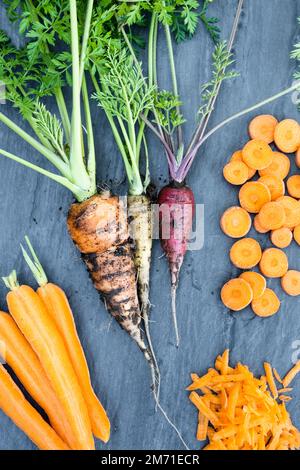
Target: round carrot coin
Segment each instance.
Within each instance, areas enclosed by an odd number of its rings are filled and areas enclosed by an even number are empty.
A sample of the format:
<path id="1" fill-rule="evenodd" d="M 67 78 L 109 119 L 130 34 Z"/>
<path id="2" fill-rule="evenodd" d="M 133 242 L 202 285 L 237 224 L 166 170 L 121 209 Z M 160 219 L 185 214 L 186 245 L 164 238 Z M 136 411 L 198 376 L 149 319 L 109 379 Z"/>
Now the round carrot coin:
<path id="1" fill-rule="evenodd" d="M 243 279 L 250 284 L 251 287 L 253 292 L 253 300 L 255 300 L 263 295 L 264 292 L 266 288 L 266 279 L 260 274 L 256 272 L 252 271 L 244 271 L 240 276 L 241 279 Z"/>
<path id="2" fill-rule="evenodd" d="M 248 142 L 244 147 L 242 151 L 242 156 L 243 160 L 247 165 L 247 166 L 256 170 L 261 170 L 269 166 L 272 162 L 273 156 L 273 152 L 271 148 L 267 143 L 262 140 L 257 139 L 253 139 Z"/>
<path id="3" fill-rule="evenodd" d="M 300 175 L 294 175 L 287 179 L 287 187 L 289 195 L 295 198 L 300 199 Z"/>
<path id="4" fill-rule="evenodd" d="M 258 215 L 258 220 L 261 226 L 268 230 L 273 230 L 281 228 L 284 224 L 286 219 L 285 211 L 282 205 L 276 201 L 272 201 L 265 204 L 261 209 Z"/>
<path id="5" fill-rule="evenodd" d="M 238 206 L 234 206 L 227 209 L 224 213 L 221 218 L 220 224 L 221 228 L 225 234 L 233 238 L 240 238 L 245 236 L 249 231 L 251 227 L 251 218 L 248 212 L 244 209 Z"/>
<path id="6" fill-rule="evenodd" d="M 275 292 L 270 288 L 266 288 L 262 296 L 255 300 L 253 300 L 251 306 L 255 314 L 261 317 L 268 317 L 273 315 L 277 313 L 280 307 L 280 301 L 277 296 Z"/>
<path id="7" fill-rule="evenodd" d="M 293 238 L 293 234 L 291 230 L 286 227 L 282 227 L 280 228 L 272 231 L 271 234 L 271 240 L 274 245 L 279 248 L 285 248 L 289 246 Z"/>
<path id="8" fill-rule="evenodd" d="M 282 277 L 281 281 L 281 285 L 283 289 L 288 295 L 292 296 L 296 296 L 300 295 L 300 272 L 295 270 L 290 270 Z"/>
<path id="9" fill-rule="evenodd" d="M 263 253 L 260 262 L 259 266 L 262 273 L 264 276 L 272 278 L 278 278 L 284 276 L 288 270 L 288 259 L 285 253 L 281 249 L 275 248 L 267 248 Z"/>
<path id="10" fill-rule="evenodd" d="M 230 183 L 234 185 L 240 185 L 244 183 L 248 180 L 248 168 L 246 164 L 241 161 L 232 161 L 225 165 L 225 166 L 223 170 L 223 175 L 226 180 Z"/>
<path id="11" fill-rule="evenodd" d="M 238 150 L 233 153 L 230 159 L 230 163 L 232 161 L 243 161 L 242 154 L 242 150 Z M 248 180 L 252 178 L 256 173 L 256 170 L 248 167 L 247 165 L 248 171 Z"/>
<path id="12" fill-rule="evenodd" d="M 289 228 L 293 228 L 298 225 L 300 224 L 300 202 L 297 200 L 289 196 L 283 196 L 277 199 L 278 203 L 282 204 L 283 207 L 285 211 L 286 217 L 284 225 L 285 226 Z"/>
<path id="13" fill-rule="evenodd" d="M 264 184 L 260 182 L 255 181 L 251 181 L 244 184 L 241 188 L 239 192 L 239 199 L 241 207 L 247 211 L 251 213 L 258 213 L 264 204 L 271 201 L 271 194 L 269 188 Z"/>
<path id="14" fill-rule="evenodd" d="M 300 245 L 300 224 L 298 225 L 294 228 L 293 235 L 295 241 Z"/>
<path id="15" fill-rule="evenodd" d="M 259 221 L 259 217 L 257 216 L 260 214 L 258 214 L 254 217 L 253 224 L 253 225 L 256 231 L 259 233 L 263 234 L 268 232 L 269 230 L 262 227 Z"/>
<path id="16" fill-rule="evenodd" d="M 262 176 L 258 179 L 258 182 L 260 182 L 264 184 L 269 188 L 271 195 L 271 200 L 273 201 L 284 195 L 285 191 L 285 186 L 284 181 L 280 179 L 277 176 L 270 174 Z"/>
<path id="17" fill-rule="evenodd" d="M 296 151 L 300 145 L 300 127 L 297 121 L 290 119 L 286 119 L 280 122 L 279 122 L 275 129 L 274 136 L 274 140 L 276 145 L 282 152 L 291 153 L 296 152 Z"/>
<path id="18" fill-rule="evenodd" d="M 244 238 L 239 240 L 232 245 L 230 252 L 230 259 L 233 264 L 237 267 L 243 269 L 249 269 L 257 265 L 261 259 L 262 253 L 261 248 L 258 242 L 252 238 Z"/>
<path id="19" fill-rule="evenodd" d="M 265 114 L 263 115 L 259 115 L 252 119 L 249 126 L 249 134 L 252 139 L 259 139 L 264 141 L 269 144 L 274 141 L 274 134 L 275 128 L 278 123 L 277 119 L 271 115 Z"/>
<path id="20" fill-rule="evenodd" d="M 288 174 L 290 170 L 290 161 L 288 157 L 282 153 L 278 152 L 273 152 L 273 157 L 272 161 L 270 165 L 264 169 L 259 171 L 259 175 L 262 176 L 269 175 L 273 175 L 277 177 L 282 180 L 285 179 Z"/>
<path id="21" fill-rule="evenodd" d="M 250 284 L 244 280 L 239 278 L 237 278 L 229 281 L 222 287 L 221 292 L 221 299 L 224 305 L 231 310 L 235 311 L 239 311 L 248 306 L 251 302 L 253 298 L 253 293 Z"/>

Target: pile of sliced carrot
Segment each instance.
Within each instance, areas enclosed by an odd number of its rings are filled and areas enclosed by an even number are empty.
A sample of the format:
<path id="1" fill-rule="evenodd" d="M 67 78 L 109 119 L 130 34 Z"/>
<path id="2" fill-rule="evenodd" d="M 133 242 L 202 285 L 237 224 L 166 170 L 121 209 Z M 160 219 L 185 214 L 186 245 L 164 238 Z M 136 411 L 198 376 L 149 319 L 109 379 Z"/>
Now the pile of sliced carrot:
<path id="1" fill-rule="evenodd" d="M 276 370 L 268 363 L 264 363 L 265 374 L 257 379 L 245 364 L 238 363 L 234 368 L 229 365 L 229 350 L 225 350 L 222 356 L 217 357 L 214 368 L 210 368 L 206 374 L 201 377 L 196 374 L 191 374 L 192 384 L 186 389 L 191 392 L 189 398 L 198 410 L 197 440 L 202 441 L 210 441 L 203 450 L 296 450 L 300 448 L 300 432 L 293 424 L 285 404 L 292 399 L 286 394 L 291 392 L 290 384 L 300 370 L 300 362 L 296 364 L 282 380 Z"/>
<path id="2" fill-rule="evenodd" d="M 230 252 L 230 259 L 235 266 L 241 269 L 251 269 L 258 265 L 262 274 L 267 277 L 274 278 L 282 278 L 281 286 L 288 295 L 300 295 L 300 272 L 293 270 L 288 271 L 288 260 L 286 254 L 281 250 L 288 247 L 294 239 L 300 246 L 300 175 L 289 176 L 285 185 L 284 179 L 288 176 L 290 169 L 290 158 L 282 152 L 292 153 L 296 151 L 296 165 L 300 167 L 300 125 L 294 120 L 288 119 L 278 122 L 276 118 L 270 115 L 259 115 L 251 121 L 248 129 L 251 140 L 247 142 L 243 149 L 237 151 L 232 155 L 223 172 L 225 179 L 233 185 L 240 185 L 239 194 L 239 205 L 228 208 L 221 217 L 220 225 L 224 233 L 232 238 L 242 238 L 232 245 Z M 232 310 L 239 311 L 251 303 L 253 310 L 257 315 L 270 316 L 278 311 L 280 303 L 275 293 L 270 289 L 266 289 L 259 295 L 252 298 L 244 283 L 233 279 L 223 286 L 221 296 L 223 303 Z M 250 231 L 252 224 L 251 214 L 254 214 L 253 225 L 258 234 L 269 233 L 271 242 L 277 248 L 270 248 L 262 252 L 258 242 L 252 238 L 244 238 Z M 258 171 L 259 177 L 254 181 L 249 181 Z M 249 277 L 245 280 L 253 290 Z M 271 149 L 274 142 L 279 151 Z"/>
<path id="3" fill-rule="evenodd" d="M 10 290 L 6 297 L 10 315 L 0 311 L 0 342 L 5 345 L 5 361 L 34 400 L 45 412 L 49 419 L 49 425 L 27 400 L 4 367 L 0 364 L 0 407 L 11 419 L 42 450 L 95 450 L 93 435 L 107 443 L 110 435 L 110 423 L 105 411 L 95 394 L 91 385 L 88 367 L 77 332 L 72 312 L 65 293 L 57 286 L 49 282 L 37 259 L 32 264 L 36 279 L 40 281 L 40 287 L 36 292 L 27 285 L 19 286 L 15 272 L 3 280 Z"/>

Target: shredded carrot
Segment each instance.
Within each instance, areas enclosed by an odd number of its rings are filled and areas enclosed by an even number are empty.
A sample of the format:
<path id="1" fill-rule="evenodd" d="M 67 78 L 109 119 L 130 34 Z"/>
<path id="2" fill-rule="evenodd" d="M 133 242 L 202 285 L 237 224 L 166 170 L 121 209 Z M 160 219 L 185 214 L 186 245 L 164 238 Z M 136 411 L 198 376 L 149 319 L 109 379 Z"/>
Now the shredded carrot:
<path id="1" fill-rule="evenodd" d="M 296 364 L 288 373 L 284 378 L 283 381 L 283 385 L 285 388 L 289 386 L 289 385 L 296 376 L 300 371 L 300 362 L 299 360 Z"/>
<path id="2" fill-rule="evenodd" d="M 209 369 L 207 374 L 199 378 L 197 374 L 192 374 L 193 383 L 187 388 L 192 391 L 189 398 L 198 410 L 197 440 L 202 441 L 208 439 L 208 443 L 203 450 L 292 450 L 300 449 L 300 432 L 296 429 L 286 408 L 285 403 L 289 402 L 292 398 L 284 393 L 293 391 L 287 386 L 300 370 L 300 361 L 287 375 L 283 381 L 276 370 L 268 363 L 264 362 L 265 376 L 255 377 L 246 365 L 239 363 L 234 367 L 229 367 L 229 350 L 225 350 L 222 355 L 217 356 L 215 363 L 216 369 Z M 277 390 L 275 379 L 284 386 Z"/>

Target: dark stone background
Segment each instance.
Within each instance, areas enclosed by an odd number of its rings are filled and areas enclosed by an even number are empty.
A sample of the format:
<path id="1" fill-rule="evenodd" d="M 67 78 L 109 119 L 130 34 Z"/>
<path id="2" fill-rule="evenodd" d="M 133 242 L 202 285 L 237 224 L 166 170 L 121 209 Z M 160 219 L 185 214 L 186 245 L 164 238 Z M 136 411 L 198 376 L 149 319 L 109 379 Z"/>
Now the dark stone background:
<path id="1" fill-rule="evenodd" d="M 197 415 L 184 388 L 189 384 L 189 372 L 204 373 L 212 364 L 217 354 L 230 347 L 232 361 L 244 361 L 258 374 L 262 373 L 263 360 L 269 360 L 283 375 L 291 365 L 292 343 L 300 338 L 300 299 L 289 298 L 282 292 L 278 279 L 267 282 L 279 294 L 282 304 L 280 312 L 269 320 L 256 318 L 250 309 L 233 315 L 219 301 L 220 286 L 240 272 L 229 263 L 228 252 L 232 242 L 219 229 L 219 219 L 224 210 L 237 202 L 237 190 L 225 182 L 222 176 L 222 167 L 232 153 L 247 141 L 248 115 L 227 126 L 211 138 L 201 150 L 187 180 L 195 191 L 196 201 L 205 205 L 205 242 L 202 250 L 188 253 L 182 272 L 178 298 L 178 315 L 182 346 L 176 351 L 170 313 L 169 272 L 158 242 L 154 243 L 152 271 L 152 333 L 162 374 L 161 402 L 182 433 L 191 449 L 199 449 L 199 444 L 195 438 Z M 21 256 L 19 245 L 25 234 L 29 235 L 51 280 L 62 286 L 70 299 L 79 333 L 87 356 L 95 389 L 106 407 L 112 423 L 112 437 L 106 449 L 181 449 L 181 442 L 158 411 L 156 414 L 149 386 L 149 371 L 137 347 L 107 314 L 66 231 L 66 216 L 72 197 L 64 188 L 4 158 L 0 158 L 0 275 L 6 275 L 14 268 L 18 270 L 20 281 L 35 284 Z M 295 64 L 289 58 L 289 53 L 298 36 L 297 18 L 300 14 L 300 2 L 296 0 L 246 0 L 234 49 L 240 77 L 223 86 L 210 127 L 232 114 L 290 85 Z M 194 39 L 175 48 L 180 90 L 185 103 L 186 135 L 192 132 L 198 105 L 200 85 L 209 78 L 212 44 L 202 27 Z M 97 147 L 98 181 L 108 181 L 120 194 L 125 192 L 123 166 L 108 125 L 101 113 L 95 107 L 94 120 Z M 0 449 L 33 449 L 34 445 L 0 412 Z M 47 167 L 47 162 L 11 132 L 0 125 L 1 147 Z M 160 188 L 168 178 L 166 162 L 161 146 L 151 136 L 149 141 L 153 182 Z M 237 0 L 218 0 L 211 8 L 211 12 L 221 18 L 222 37 L 229 37 Z M 298 118 L 298 112 L 289 95 L 260 110 L 282 118 Z M 161 82 L 167 86 L 170 82 L 165 44 L 161 42 L 159 54 L 159 73 Z M 294 401 L 288 406 L 296 425 L 300 426 L 299 378 L 293 391 Z M 300 269 L 299 247 L 294 242 L 287 251 L 292 269 Z M 8 105 L 2 105 L 1 109 L 22 126 L 22 118 Z M 269 236 L 252 233 L 264 247 L 270 246 Z M 0 27 L 8 28 L 3 6 L 0 1 Z M 5 287 L 0 284 L 1 309 L 6 309 Z M 98 442 L 98 449 L 105 447 Z"/>

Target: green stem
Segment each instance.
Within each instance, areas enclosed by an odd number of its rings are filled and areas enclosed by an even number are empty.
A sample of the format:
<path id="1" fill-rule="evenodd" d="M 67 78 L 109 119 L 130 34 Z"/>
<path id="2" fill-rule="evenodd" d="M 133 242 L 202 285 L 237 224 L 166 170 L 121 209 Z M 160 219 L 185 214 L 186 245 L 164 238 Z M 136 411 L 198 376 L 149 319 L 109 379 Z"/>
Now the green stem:
<path id="1" fill-rule="evenodd" d="M 73 181 L 77 185 L 88 191 L 90 190 L 90 179 L 85 166 L 84 162 L 81 135 L 82 137 L 81 106 L 81 99 L 80 101 L 81 93 L 80 73 L 79 50 L 79 42 L 77 16 L 77 9 L 76 0 L 70 0 L 71 33 L 72 65 L 73 98 L 72 122 L 71 127 L 71 141 L 70 164 Z"/>
<path id="2" fill-rule="evenodd" d="M 85 113 L 86 125 L 88 145 L 88 156 L 87 167 L 90 178 L 94 183 L 95 191 L 96 193 L 96 160 L 94 139 L 92 122 L 90 108 L 89 100 L 89 96 L 85 77 L 83 73 L 82 88 L 83 100 Z"/>
<path id="3" fill-rule="evenodd" d="M 71 125 L 70 120 L 63 93 L 61 87 L 58 87 L 55 91 L 55 96 L 57 104 L 61 118 L 63 127 L 64 128 L 65 136 L 67 142 L 70 143 Z"/>
<path id="4" fill-rule="evenodd" d="M 80 63 L 80 83 L 82 83 L 84 72 L 85 62 L 89 36 L 91 21 L 92 17 L 94 0 L 88 0 L 88 2 L 86 12 L 84 31 L 82 42 L 81 52 Z"/>
<path id="5" fill-rule="evenodd" d="M 6 277 L 2 277 L 2 279 L 7 288 L 12 291 L 17 289 L 19 287 L 19 283 L 17 279 L 17 275 L 15 270 L 13 270 L 10 274 L 10 275 Z"/>
<path id="6" fill-rule="evenodd" d="M 22 129 L 2 113 L 0 111 L 0 121 L 2 122 L 9 128 L 13 131 L 45 157 L 59 170 L 61 174 L 67 178 L 71 179 L 70 169 L 55 153 L 48 149 L 38 141 L 28 134 Z"/>
<path id="7" fill-rule="evenodd" d="M 169 25 L 164 25 L 165 32 L 167 45 L 169 56 L 170 67 L 173 86 L 173 91 L 175 96 L 177 97 L 179 96 L 177 79 L 176 72 L 174 56 L 171 33 Z M 182 127 L 178 125 L 177 129 L 178 141 L 178 148 L 179 148 L 183 146 L 183 138 Z M 180 108 L 178 105 L 176 108 L 177 113 L 180 114 Z"/>
<path id="8" fill-rule="evenodd" d="M 15 155 L 0 148 L 0 154 L 7 158 L 8 158 L 43 175 L 62 185 L 71 191 L 79 201 L 84 199 L 82 190 L 78 187 L 72 183 L 66 178 L 60 175 L 57 175 L 42 168 Z"/>
<path id="9" fill-rule="evenodd" d="M 39 286 L 43 286 L 47 284 L 48 280 L 45 272 L 42 265 L 39 260 L 35 251 L 28 237 L 29 236 L 25 236 L 25 240 L 28 246 L 32 259 L 30 256 L 21 243 L 21 248 L 23 256 L 33 275 L 39 285 Z"/>

